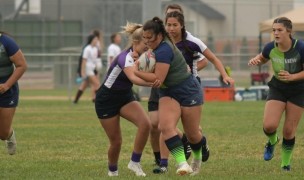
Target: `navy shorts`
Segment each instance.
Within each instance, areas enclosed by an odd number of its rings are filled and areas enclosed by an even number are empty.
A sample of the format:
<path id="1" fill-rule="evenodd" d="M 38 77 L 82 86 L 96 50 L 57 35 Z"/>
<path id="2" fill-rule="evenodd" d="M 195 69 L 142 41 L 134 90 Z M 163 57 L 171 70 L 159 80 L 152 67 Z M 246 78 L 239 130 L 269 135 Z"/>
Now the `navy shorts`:
<path id="1" fill-rule="evenodd" d="M 295 82 L 285 83 L 280 81 L 273 77 L 271 81 L 268 84 L 269 88 L 269 92 L 267 98 L 267 100 L 276 100 L 281 101 L 286 103 L 288 101 L 298 106 L 303 108 L 304 106 L 304 82 L 294 83 Z"/>
<path id="2" fill-rule="evenodd" d="M 110 89 L 103 85 L 98 89 L 98 90 L 96 94 L 95 105 L 95 110 L 97 115 L 99 119 L 105 119 L 113 117 L 119 114 L 120 113 L 120 109 L 125 105 L 135 100 L 132 90 L 133 89 L 121 90 L 114 90 Z"/>
<path id="3" fill-rule="evenodd" d="M 186 107 L 190 107 L 199 105 L 203 104 L 203 94 L 202 89 L 200 86 L 200 84 L 196 78 L 192 74 L 190 77 L 185 80 L 181 83 L 175 86 L 166 88 L 160 88 L 160 98 L 163 97 L 168 96 L 174 99 L 179 102 L 180 105 Z"/>
<path id="4" fill-rule="evenodd" d="M 2 94 L 0 94 L 0 107 L 7 108 L 11 108 L 16 107 L 18 106 L 19 98 L 19 90 L 18 83 L 15 83 L 13 86 L 4 93 Z M 0 78 L 1 83 L 3 83 Z"/>
<path id="5" fill-rule="evenodd" d="M 148 109 L 149 113 L 151 111 L 158 111 L 159 101 L 160 96 L 159 93 L 159 88 L 151 88 L 150 96 L 149 98 L 148 105 Z"/>

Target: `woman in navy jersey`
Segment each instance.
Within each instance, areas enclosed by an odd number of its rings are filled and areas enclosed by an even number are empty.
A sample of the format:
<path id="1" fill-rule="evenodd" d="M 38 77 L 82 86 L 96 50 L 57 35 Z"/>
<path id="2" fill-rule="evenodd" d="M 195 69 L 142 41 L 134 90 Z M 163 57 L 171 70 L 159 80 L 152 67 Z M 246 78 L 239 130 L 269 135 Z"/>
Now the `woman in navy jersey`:
<path id="1" fill-rule="evenodd" d="M 281 156 L 281 168 L 287 171 L 291 171 L 291 162 L 292 154 L 295 143 L 295 138 L 296 130 L 303 113 L 304 103 L 304 45 L 303 41 L 292 38 L 292 24 L 291 20 L 285 17 L 279 17 L 274 20 L 272 27 L 274 40 L 266 45 L 261 53 L 251 59 L 248 64 L 251 66 L 256 65 L 262 65 L 270 60 L 274 71 L 274 75 L 268 84 L 269 88 L 269 92 L 265 106 L 263 124 L 263 129 L 265 134 L 268 138 L 268 141 L 265 146 L 264 155 L 264 160 L 268 161 L 272 159 L 274 155 L 275 146 L 279 141 L 277 130 L 283 113 L 285 117 L 283 128 L 283 138 Z"/>
<path id="2" fill-rule="evenodd" d="M 124 28 L 124 32 L 130 35 L 131 45 L 117 56 L 111 64 L 104 82 L 97 92 L 96 97 L 95 107 L 97 115 L 100 120 L 100 122 L 108 137 L 110 142 L 110 146 L 108 152 L 108 176 L 118 176 L 118 160 L 121 147 L 122 139 L 120 124 L 120 117 L 122 117 L 134 124 L 137 128 L 132 155 L 128 167 L 131 170 L 138 176 L 146 176 L 141 167 L 140 162 L 141 156 L 149 135 L 150 127 L 151 126 L 147 115 L 144 109 L 137 100 L 135 101 L 132 90 L 133 84 L 144 86 L 152 86 L 152 83 L 147 82 L 133 74 L 135 70 L 134 60 L 132 57 L 132 52 L 135 51 L 141 53 L 147 50 L 142 38 L 142 25 L 129 23 Z"/>
<path id="3" fill-rule="evenodd" d="M 170 39 L 170 38 L 166 31 L 162 20 L 156 16 L 153 19 L 146 22 L 143 27 L 143 37 L 149 48 L 153 49 L 156 60 L 155 73 L 149 73 L 136 71 L 136 75 L 147 81 L 152 82 L 158 80 L 161 82 L 160 89 L 159 112 L 159 126 L 163 137 L 168 148 L 173 156 L 176 160 L 178 165 L 176 173 L 179 175 L 192 174 L 190 173 L 197 174 L 200 170 L 202 154 L 201 152 L 202 144 L 202 134 L 199 128 L 201 111 L 202 97 L 202 90 L 198 81 L 189 71 L 185 60 L 182 54 Z M 192 149 L 193 159 L 190 167 L 186 160 L 181 139 L 176 132 L 176 126 L 180 117 L 183 117 L 182 120 L 183 127 Z"/>
<path id="4" fill-rule="evenodd" d="M 13 39 L 3 32 L 0 32 L 0 69 L 1 67 L 0 74 L 0 139 L 5 141 L 7 146 L 8 154 L 13 155 L 16 151 L 16 145 L 17 147 L 15 133 L 12 127 L 12 123 L 16 108 L 18 104 L 19 98 L 19 90 L 17 81 L 18 81 L 27 69 L 27 64 L 24 56 L 22 52 L 16 43 Z"/>
<path id="5" fill-rule="evenodd" d="M 148 105 L 149 116 L 152 126 L 150 137 L 151 146 L 155 157 L 155 161 L 157 166 L 153 171 L 155 173 L 163 173 L 167 172 L 168 160 L 169 153 L 167 149 L 162 140 L 160 140 L 161 136 L 158 127 L 159 122 L 158 117 L 159 93 L 159 88 L 152 88 L 150 94 Z M 191 156 L 191 148 L 187 139 L 186 135 L 181 130 L 177 128 L 177 132 L 182 139 L 183 144 L 184 148 L 184 152 L 187 160 Z M 207 66 L 207 60 L 201 54 L 197 54 L 197 52 L 192 52 L 193 59 L 197 60 L 195 64 L 197 68 L 193 68 L 196 70 L 200 70 Z M 202 161 L 207 161 L 209 157 L 209 151 L 206 138 L 204 137 L 203 141 L 202 154 Z M 182 7 L 177 4 L 171 4 L 166 7 L 165 15 L 173 11 L 177 11 L 181 13 L 183 12 Z M 200 81 L 197 72 L 193 72 L 196 77 Z M 188 32 L 186 32 L 188 37 L 194 37 Z M 193 64 L 190 64 L 189 67 L 193 67 Z"/>

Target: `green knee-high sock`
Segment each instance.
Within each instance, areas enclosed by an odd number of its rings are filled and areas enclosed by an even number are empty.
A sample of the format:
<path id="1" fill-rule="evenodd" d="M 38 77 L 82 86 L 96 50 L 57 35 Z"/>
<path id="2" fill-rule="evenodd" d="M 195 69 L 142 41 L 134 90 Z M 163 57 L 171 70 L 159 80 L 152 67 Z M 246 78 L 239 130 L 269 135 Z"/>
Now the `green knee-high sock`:
<path id="1" fill-rule="evenodd" d="M 165 144 L 166 144 L 169 150 L 173 156 L 176 160 L 178 164 L 183 163 L 181 162 L 186 162 L 186 158 L 185 158 L 183 145 L 181 140 L 179 136 L 177 135 L 175 136 L 174 136 L 166 140 L 165 139 Z"/>
<path id="2" fill-rule="evenodd" d="M 264 130 L 265 135 L 269 138 L 269 141 L 271 144 L 272 145 L 276 144 L 278 140 L 278 136 L 276 131 L 272 133 L 269 133 Z"/>
<path id="3" fill-rule="evenodd" d="M 193 158 L 197 160 L 199 159 L 199 161 L 202 157 L 202 151 L 201 153 L 202 146 L 202 142 L 203 138 L 202 140 L 195 144 L 190 143 L 190 146 L 192 150 L 193 154 Z"/>
<path id="4" fill-rule="evenodd" d="M 293 138 L 288 140 L 284 138 L 283 139 L 282 146 L 282 150 L 281 159 L 282 157 L 281 167 L 290 165 L 292 154 L 295 142 L 295 137 Z"/>

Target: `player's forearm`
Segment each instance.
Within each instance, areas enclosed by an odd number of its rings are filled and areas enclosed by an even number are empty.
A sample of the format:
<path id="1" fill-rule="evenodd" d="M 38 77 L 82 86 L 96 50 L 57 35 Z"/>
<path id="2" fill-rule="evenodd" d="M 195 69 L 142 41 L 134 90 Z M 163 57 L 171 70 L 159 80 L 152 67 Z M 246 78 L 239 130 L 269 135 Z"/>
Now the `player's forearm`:
<path id="1" fill-rule="evenodd" d="M 144 80 L 148 82 L 155 82 L 157 78 L 156 77 L 154 73 L 150 73 L 138 71 L 135 71 L 135 75 Z"/>

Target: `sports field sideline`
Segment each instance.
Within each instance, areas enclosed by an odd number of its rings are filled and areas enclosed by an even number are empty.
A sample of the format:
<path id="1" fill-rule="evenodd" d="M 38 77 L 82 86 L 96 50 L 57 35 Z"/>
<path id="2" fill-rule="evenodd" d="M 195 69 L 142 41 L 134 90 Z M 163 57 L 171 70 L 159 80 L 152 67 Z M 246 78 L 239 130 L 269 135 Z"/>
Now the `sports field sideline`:
<path id="1" fill-rule="evenodd" d="M 0 151 L 0 179 L 108 179 L 107 172 L 107 148 L 108 141 L 96 117 L 93 104 L 86 95 L 76 106 L 67 100 L 65 90 L 59 91 L 41 91 L 21 90 L 20 103 L 13 123 L 16 133 L 18 145 L 17 154 L 13 156 L 7 155 L 4 143 Z M 300 122 L 296 137 L 296 144 L 292 162 L 292 172 L 281 172 L 280 163 L 280 145 L 277 146 L 274 159 L 268 162 L 263 161 L 263 153 L 266 140 L 262 130 L 262 121 L 264 101 L 248 102 L 232 102 L 228 103 L 218 102 L 208 102 L 204 105 L 201 124 L 204 132 L 208 136 L 211 155 L 207 163 L 203 164 L 200 174 L 189 179 L 302 179 L 304 174 L 304 157 L 303 153 L 304 147 L 304 133 L 303 122 Z M 134 126 L 122 119 L 121 124 L 123 131 L 123 145 L 120 158 L 119 169 L 120 176 L 114 179 L 139 179 L 132 173 L 126 167 L 130 157 L 135 130 Z M 149 143 L 148 143 L 143 154 L 142 165 L 148 179 L 185 179 L 190 177 L 178 177 L 175 173 L 176 168 L 173 159 L 169 160 L 169 170 L 168 174 L 156 175 L 152 173 L 154 156 Z M 55 98 L 29 98 L 32 97 L 43 97 L 44 95 Z M 143 106 L 147 109 L 147 101 L 142 101 Z M 281 125 L 278 132 L 281 138 Z M 55 99 L 60 97 L 63 99 Z"/>

